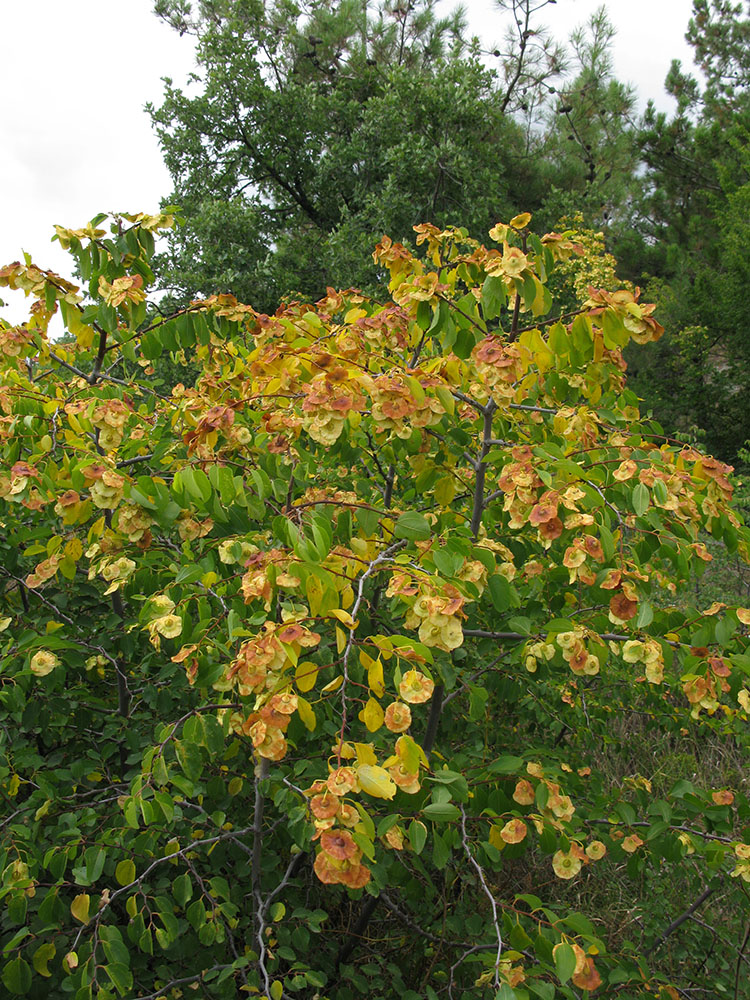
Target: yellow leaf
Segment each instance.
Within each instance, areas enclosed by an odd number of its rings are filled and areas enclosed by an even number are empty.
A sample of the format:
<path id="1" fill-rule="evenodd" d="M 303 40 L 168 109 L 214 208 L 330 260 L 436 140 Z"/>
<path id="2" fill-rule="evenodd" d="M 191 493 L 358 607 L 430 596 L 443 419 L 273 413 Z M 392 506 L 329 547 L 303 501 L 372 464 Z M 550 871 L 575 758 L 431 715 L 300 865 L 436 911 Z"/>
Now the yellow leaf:
<path id="1" fill-rule="evenodd" d="M 520 230 L 527 226 L 531 219 L 531 214 L 527 212 L 518 215 L 510 220 L 510 225 L 513 229 Z"/>
<path id="2" fill-rule="evenodd" d="M 45 630 L 46 634 L 51 634 L 55 632 L 64 627 L 64 623 L 60 622 L 50 621 L 46 623 Z"/>
<path id="3" fill-rule="evenodd" d="M 358 767 L 357 776 L 362 790 L 373 797 L 384 799 L 393 799 L 397 789 L 394 782 L 386 770 L 380 766 L 364 764 Z"/>
<path id="4" fill-rule="evenodd" d="M 63 969 L 68 972 L 72 972 L 78 965 L 78 957 L 75 951 L 71 951 L 65 955 L 62 961 Z"/>
<path id="5" fill-rule="evenodd" d="M 314 688 L 318 674 L 318 668 L 316 664 L 311 661 L 303 661 L 297 664 L 295 675 L 295 682 L 299 691 L 308 692 Z"/>
<path id="6" fill-rule="evenodd" d="M 347 637 L 343 630 L 336 626 L 335 628 L 337 651 L 340 655 L 344 651 L 347 645 Z"/>
<path id="7" fill-rule="evenodd" d="M 283 992 L 283 986 L 281 980 L 275 980 L 270 987 L 270 993 L 272 1000 L 281 1000 Z"/>
<path id="8" fill-rule="evenodd" d="M 70 909 L 72 916 L 82 924 L 86 924 L 89 920 L 90 895 L 86 893 L 82 893 L 77 895 L 71 904 Z"/>
<path id="9" fill-rule="evenodd" d="M 357 761 L 358 765 L 375 765 L 377 761 L 373 747 L 367 743 L 355 743 Z"/>
<path id="10" fill-rule="evenodd" d="M 301 720 L 310 733 L 316 728 L 317 719 L 314 712 L 310 704 L 304 698 L 298 697 L 297 707 L 297 711 Z"/>
<path id="11" fill-rule="evenodd" d="M 0 632 L 5 631 L 9 627 L 12 622 L 12 618 L 8 617 L 0 618 Z"/>
<path id="12" fill-rule="evenodd" d="M 319 614 L 323 592 L 323 586 L 321 581 L 315 576 L 309 575 L 305 584 L 305 589 L 311 616 L 315 617 Z"/>
<path id="13" fill-rule="evenodd" d="M 332 609 L 329 613 L 333 616 L 348 628 L 353 630 L 357 624 L 348 612 L 341 609 Z"/>
<path id="14" fill-rule="evenodd" d="M 502 828 L 498 824 L 493 824 L 490 829 L 488 839 L 489 843 L 499 851 L 501 851 L 507 846 L 500 834 Z"/>
<path id="15" fill-rule="evenodd" d="M 65 556 L 75 561 L 79 560 L 81 558 L 83 551 L 83 546 L 79 538 L 73 538 L 66 543 L 64 550 Z"/>
<path id="16" fill-rule="evenodd" d="M 349 608 L 354 602 L 354 593 L 352 588 L 348 583 L 342 590 L 340 596 L 340 601 L 343 608 Z"/>
<path id="17" fill-rule="evenodd" d="M 368 668 L 368 686 L 376 697 L 382 697 L 385 689 L 384 681 L 383 666 L 382 661 L 379 657 L 377 661 L 370 661 Z"/>
<path id="18" fill-rule="evenodd" d="M 320 694 L 327 694 L 332 692 L 336 690 L 340 687 L 343 682 L 343 676 L 339 675 L 323 687 Z"/>
<path id="19" fill-rule="evenodd" d="M 359 652 L 359 657 L 361 665 L 367 670 L 369 671 L 374 662 L 373 658 L 369 656 L 367 652 L 361 649 Z"/>
<path id="20" fill-rule="evenodd" d="M 381 727 L 384 719 L 384 712 L 379 702 L 373 698 L 370 698 L 365 707 L 359 714 L 360 720 L 364 722 L 369 732 L 375 732 Z"/>

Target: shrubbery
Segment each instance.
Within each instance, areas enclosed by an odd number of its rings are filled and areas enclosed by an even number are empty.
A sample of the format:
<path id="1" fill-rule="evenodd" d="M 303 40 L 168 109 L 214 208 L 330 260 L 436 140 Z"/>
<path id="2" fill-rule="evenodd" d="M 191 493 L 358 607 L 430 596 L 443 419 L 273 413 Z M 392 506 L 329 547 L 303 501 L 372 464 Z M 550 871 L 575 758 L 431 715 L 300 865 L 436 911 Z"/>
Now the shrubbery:
<path id="1" fill-rule="evenodd" d="M 167 214 L 126 216 L 57 234 L 76 262 L 83 288 L 27 262 L 0 270 L 0 283 L 33 297 L 28 323 L 0 326 L 0 503 L 3 597 L 1 677 L 3 980 L 9 995 L 95 997 L 336 997 L 576 997 L 600 987 L 606 996 L 688 996 L 735 989 L 743 959 L 738 902 L 750 877 L 749 814 L 741 767 L 747 744 L 750 609 L 686 606 L 683 588 L 710 558 L 702 533 L 747 557 L 748 533 L 732 509 L 727 466 L 666 439 L 626 386 L 623 347 L 656 339 L 662 330 L 635 293 L 594 288 L 576 313 L 558 317 L 546 282 L 558 261 L 579 259 L 572 234 L 533 235 L 528 214 L 493 228 L 488 249 L 456 230 L 416 227 L 422 258 L 384 237 L 374 253 L 392 297 L 380 304 L 351 289 L 265 315 L 220 294 L 165 317 L 147 301 L 155 234 L 174 222 Z M 166 389 L 151 365 L 166 354 L 194 358 L 201 370 L 195 386 Z M 49 337 L 60 317 L 67 336 Z"/>

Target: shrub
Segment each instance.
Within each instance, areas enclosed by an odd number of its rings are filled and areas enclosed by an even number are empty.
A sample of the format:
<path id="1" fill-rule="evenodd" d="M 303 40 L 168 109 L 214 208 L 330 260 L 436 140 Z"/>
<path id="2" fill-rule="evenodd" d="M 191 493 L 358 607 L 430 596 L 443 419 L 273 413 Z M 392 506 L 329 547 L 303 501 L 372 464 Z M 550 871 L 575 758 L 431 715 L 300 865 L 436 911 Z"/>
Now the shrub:
<path id="1" fill-rule="evenodd" d="M 727 466 L 664 438 L 626 387 L 622 348 L 658 338 L 662 330 L 635 292 L 594 289 L 575 315 L 557 316 L 546 282 L 557 261 L 578 259 L 570 234 L 531 234 L 528 214 L 492 229 L 489 250 L 458 229 L 416 228 L 424 259 L 384 237 L 373 256 L 390 283 L 388 303 L 332 288 L 318 304 L 289 302 L 271 317 L 219 294 L 165 317 L 146 300 L 155 235 L 175 220 L 164 214 L 98 218 L 82 230 L 57 229 L 57 238 L 73 255 L 83 288 L 28 262 L 2 268 L 0 282 L 33 298 L 28 323 L 0 328 L 0 502 L 3 596 L 1 660 L 3 982 L 10 995 L 93 997 L 337 997 L 574 997 L 603 985 L 607 996 L 692 996 L 707 983 L 732 992 L 741 957 L 736 898 L 749 878 L 748 803 L 737 762 L 747 752 L 749 609 L 689 606 L 670 597 L 707 563 L 706 534 L 745 557 L 749 535 L 732 508 Z M 151 362 L 184 351 L 201 369 L 195 385 L 164 391 Z M 693 771 L 688 762 L 705 747 L 712 764 Z M 67 337 L 49 335 L 60 318 Z"/>

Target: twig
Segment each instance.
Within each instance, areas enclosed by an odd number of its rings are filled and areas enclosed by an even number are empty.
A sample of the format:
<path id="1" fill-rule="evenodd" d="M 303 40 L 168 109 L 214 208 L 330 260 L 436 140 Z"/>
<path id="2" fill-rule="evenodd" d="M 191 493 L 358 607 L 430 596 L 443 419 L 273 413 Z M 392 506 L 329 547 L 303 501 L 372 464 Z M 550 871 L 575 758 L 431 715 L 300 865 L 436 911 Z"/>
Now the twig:
<path id="1" fill-rule="evenodd" d="M 670 923 L 661 936 L 646 950 L 645 955 L 649 956 L 660 947 L 669 936 L 691 917 L 691 915 L 716 891 L 716 883 L 710 883 L 697 898 L 683 913 Z"/>
<path id="2" fill-rule="evenodd" d="M 483 870 L 472 854 L 467 838 L 466 825 L 466 814 L 462 804 L 460 805 L 461 815 L 461 830 L 462 844 L 467 857 L 470 863 L 476 870 L 484 892 L 490 902 L 493 916 L 493 922 L 497 939 L 497 948 L 495 965 L 494 986 L 500 988 L 499 969 L 503 946 L 503 942 L 499 924 L 497 904 L 494 897 L 489 888 L 485 879 Z"/>

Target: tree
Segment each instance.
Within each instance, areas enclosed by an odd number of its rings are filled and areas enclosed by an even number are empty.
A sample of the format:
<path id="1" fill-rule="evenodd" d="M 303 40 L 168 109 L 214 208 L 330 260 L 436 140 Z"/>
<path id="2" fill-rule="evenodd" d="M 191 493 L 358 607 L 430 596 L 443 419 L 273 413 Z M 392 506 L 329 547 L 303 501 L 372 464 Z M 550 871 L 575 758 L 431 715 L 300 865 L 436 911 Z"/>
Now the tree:
<path id="1" fill-rule="evenodd" d="M 605 8 L 601 7 L 592 15 L 587 24 L 576 29 L 570 39 L 573 56 L 573 75 L 556 90 L 557 100 L 546 107 L 547 117 L 543 146 L 544 159 L 548 163 L 552 188 L 545 201 L 545 216 L 555 223 L 562 217 L 580 211 L 591 225 L 608 228 L 611 240 L 616 239 L 618 231 L 629 228 L 632 198 L 636 189 L 639 160 L 635 114 L 635 93 L 632 86 L 623 84 L 613 76 L 612 45 L 616 33 Z"/>
<path id="2" fill-rule="evenodd" d="M 558 316 L 546 283 L 556 264 L 579 250 L 566 234 L 533 235 L 527 213 L 492 228 L 489 249 L 459 231 L 419 225 L 420 257 L 384 237 L 374 256 L 390 280 L 387 301 L 330 289 L 319 303 L 289 302 L 269 317 L 223 293 L 154 319 L 146 306 L 155 236 L 175 223 L 164 214 L 97 218 L 81 230 L 56 229 L 84 282 L 83 288 L 28 261 L 0 269 L 0 284 L 33 298 L 26 324 L 0 324 L 2 582 L 0 740 L 2 747 L 2 980 L 8 996 L 152 999 L 194 989 L 200 996 L 337 997 L 576 997 L 605 983 L 606 995 L 675 997 L 715 990 L 739 995 L 741 886 L 750 879 L 749 809 L 742 768 L 748 745 L 750 608 L 692 606 L 683 585 L 709 561 L 707 538 L 747 555 L 748 532 L 732 509 L 727 467 L 692 448 L 671 444 L 639 411 L 624 375 L 623 346 L 660 337 L 651 308 L 626 291 L 595 289 L 574 315 Z M 152 360 L 182 350 L 195 354 L 202 371 L 194 386 L 162 394 L 149 375 Z M 71 336 L 52 342 L 47 329 L 56 314 Z"/>
<path id="3" fill-rule="evenodd" d="M 389 1 L 375 5 L 354 0 L 261 4 L 235 0 L 230 3 L 187 4 L 163 1 L 155 9 L 178 30 L 195 34 L 200 72 L 197 97 L 168 83 L 163 105 L 150 111 L 175 187 L 168 200 L 181 205 L 187 224 L 174 234 L 159 274 L 180 302 L 215 291 L 230 292 L 272 311 L 283 293 L 319 298 L 328 284 L 374 291 L 379 277 L 370 257 L 371 246 L 386 231 L 399 240 L 411 237 L 413 226 L 428 217 L 440 225 L 461 224 L 480 234 L 521 200 L 535 207 L 544 196 L 544 181 L 528 154 L 526 131 L 510 114 L 538 84 L 540 74 L 551 80 L 563 70 L 559 55 L 545 38 L 538 53 L 525 33 L 520 51 L 499 52 L 501 70 L 484 67 L 476 43 L 468 43 L 461 10 L 441 19 L 436 0 Z M 534 6 L 527 1 L 513 3 L 513 14 L 528 26 Z"/>
<path id="4" fill-rule="evenodd" d="M 707 445 L 731 461 L 750 434 L 746 405 L 750 351 L 745 315 L 742 255 L 736 252 L 750 237 L 741 206 L 750 177 L 747 150 L 750 122 L 748 90 L 750 18 L 743 16 L 743 5 L 717 0 L 695 0 L 686 38 L 692 45 L 705 82 L 701 83 L 673 62 L 666 88 L 678 101 L 677 113 L 670 119 L 650 106 L 644 118 L 641 143 L 647 170 L 644 178 L 647 195 L 638 227 L 646 243 L 641 259 L 655 281 L 650 293 L 659 298 L 665 325 L 671 334 L 662 342 L 657 365 L 637 352 L 633 353 L 637 389 L 653 402 L 662 421 L 681 430 L 699 429 L 705 432 Z"/>

